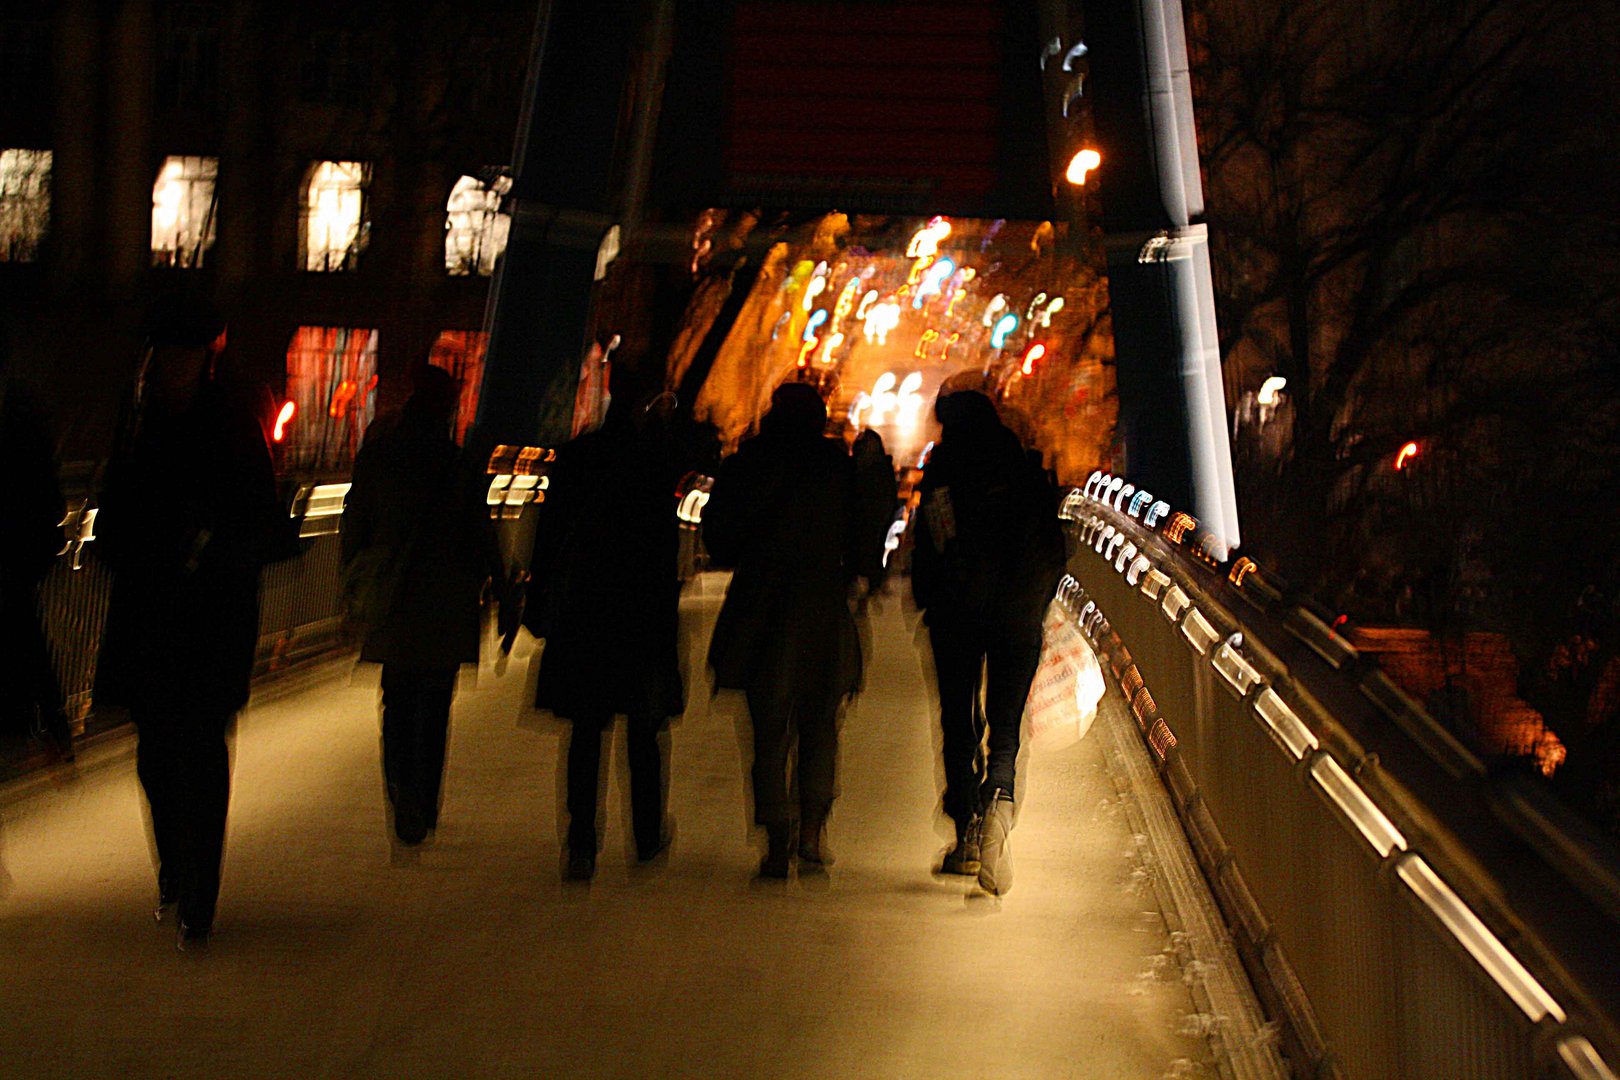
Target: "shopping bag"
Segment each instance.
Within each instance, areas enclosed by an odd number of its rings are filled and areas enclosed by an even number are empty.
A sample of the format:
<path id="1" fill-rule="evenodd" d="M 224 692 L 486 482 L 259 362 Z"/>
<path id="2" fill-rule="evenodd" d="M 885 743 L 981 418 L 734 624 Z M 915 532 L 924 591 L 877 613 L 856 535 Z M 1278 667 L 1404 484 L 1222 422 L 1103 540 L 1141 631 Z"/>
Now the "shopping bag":
<path id="1" fill-rule="evenodd" d="M 1041 750 L 1061 750 L 1079 741 L 1093 724 L 1105 686 L 1095 654 L 1061 603 L 1054 599 L 1049 605 L 1043 623 L 1042 653 L 1026 704 L 1024 719 L 1030 743 Z"/>

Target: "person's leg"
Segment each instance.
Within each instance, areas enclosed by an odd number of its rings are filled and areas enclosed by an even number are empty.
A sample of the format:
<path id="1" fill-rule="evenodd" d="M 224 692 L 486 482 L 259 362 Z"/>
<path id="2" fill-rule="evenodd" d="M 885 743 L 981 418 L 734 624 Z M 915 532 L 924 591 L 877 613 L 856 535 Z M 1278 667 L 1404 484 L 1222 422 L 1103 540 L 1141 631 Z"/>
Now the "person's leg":
<path id="1" fill-rule="evenodd" d="M 985 716 L 989 730 L 987 762 L 981 796 L 987 803 L 999 789 L 1009 799 L 1015 796 L 1016 761 L 1020 746 L 1021 723 L 1030 688 L 1040 661 L 1042 639 L 1040 624 L 1002 632 L 989 642 L 986 654 Z"/>
<path id="2" fill-rule="evenodd" d="M 645 862 L 656 856 L 663 847 L 663 803 L 661 751 L 658 742 L 658 733 L 662 725 L 662 717 L 629 716 L 627 720 L 626 735 L 630 777 L 633 829 L 638 858 Z"/>
<path id="3" fill-rule="evenodd" d="M 179 900 L 181 882 L 184 876 L 185 858 L 178 802 L 177 719 L 142 708 L 131 709 L 131 716 L 137 731 L 137 775 L 147 800 L 158 859 L 159 908 L 156 915 L 161 919 L 165 908 Z"/>
<path id="4" fill-rule="evenodd" d="M 415 782 L 425 825 L 429 830 L 437 828 L 446 755 L 448 727 L 458 667 L 424 669 L 417 673 L 416 702 L 417 706 L 416 747 L 414 758 L 416 773 Z"/>
<path id="5" fill-rule="evenodd" d="M 837 724 L 842 695 L 823 695 L 807 696 L 797 702 L 795 717 L 798 735 L 798 783 L 800 794 L 800 858 L 816 865 L 828 860 L 822 844 L 824 826 L 836 794 Z"/>
<path id="6" fill-rule="evenodd" d="M 980 808 L 980 781 L 975 764 L 982 735 L 974 718 L 984 654 L 974 635 L 965 627 L 931 626 L 930 633 L 939 695 L 943 761 L 946 785 L 943 801 L 945 813 L 961 826 L 970 821 Z"/>
<path id="7" fill-rule="evenodd" d="M 986 718 L 989 729 L 989 753 L 983 790 L 984 805 L 980 841 L 979 886 L 996 895 L 1006 894 L 1012 883 L 1012 868 L 1008 840 L 1014 821 L 1015 772 L 1023 710 L 1039 661 L 1041 649 L 1041 629 L 1038 623 L 1031 627 L 1006 631 L 992 643 L 987 654 Z"/>
<path id="8" fill-rule="evenodd" d="M 186 874 L 181 889 L 179 912 L 183 927 L 194 936 L 205 936 L 212 928 L 219 890 L 230 790 L 230 764 L 226 735 L 230 717 L 200 712 L 186 716 L 181 754 L 183 781 Z"/>
<path id="9" fill-rule="evenodd" d="M 406 844 L 416 844 L 425 838 L 426 826 L 413 791 L 412 750 L 416 726 L 414 686 L 410 671 L 397 665 L 384 663 L 381 676 L 382 700 L 382 747 L 383 769 L 388 799 L 393 809 L 395 834 Z"/>
<path id="10" fill-rule="evenodd" d="M 751 773 L 753 784 L 755 822 L 766 827 L 769 849 L 761 868 L 762 875 L 769 877 L 786 877 L 788 872 L 791 814 L 787 776 L 787 765 L 790 749 L 792 703 L 766 691 L 750 689 L 747 696 L 753 732 L 754 756 Z"/>
<path id="11" fill-rule="evenodd" d="M 611 717 L 581 716 L 572 719 L 567 756 L 567 776 L 568 846 L 571 859 L 588 859 L 593 865 L 597 848 L 596 825 L 603 730 L 611 723 Z"/>

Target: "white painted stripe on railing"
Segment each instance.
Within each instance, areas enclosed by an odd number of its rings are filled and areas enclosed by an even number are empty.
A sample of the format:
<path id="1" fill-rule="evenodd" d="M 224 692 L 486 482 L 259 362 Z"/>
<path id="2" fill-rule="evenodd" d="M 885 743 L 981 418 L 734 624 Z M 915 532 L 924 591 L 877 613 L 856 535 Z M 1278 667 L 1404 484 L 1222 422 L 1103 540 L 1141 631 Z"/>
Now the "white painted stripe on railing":
<path id="1" fill-rule="evenodd" d="M 1319 747 L 1319 740 L 1272 688 L 1268 687 L 1257 696 L 1254 705 L 1255 710 L 1266 723 L 1282 747 L 1292 754 L 1295 760 L 1301 759 L 1309 752 Z"/>
<path id="2" fill-rule="evenodd" d="M 1193 648 L 1201 655 L 1208 655 L 1210 648 L 1219 638 L 1219 634 L 1198 609 L 1194 607 L 1189 610 L 1180 627 L 1182 635 Z"/>

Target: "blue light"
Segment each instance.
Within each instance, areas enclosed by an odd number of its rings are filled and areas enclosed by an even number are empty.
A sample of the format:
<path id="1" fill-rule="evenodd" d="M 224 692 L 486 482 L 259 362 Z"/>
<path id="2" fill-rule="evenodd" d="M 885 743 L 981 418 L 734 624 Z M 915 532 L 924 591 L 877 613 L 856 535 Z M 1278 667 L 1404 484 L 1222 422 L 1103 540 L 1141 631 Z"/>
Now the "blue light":
<path id="1" fill-rule="evenodd" d="M 1000 318 L 996 323 L 991 336 L 991 344 L 993 348 L 999 349 L 1004 346 L 1006 338 L 1019 324 L 1019 320 L 1016 315 L 1009 313 Z"/>
<path id="2" fill-rule="evenodd" d="M 811 341 L 815 336 L 815 330 L 828 320 L 829 314 L 826 309 L 817 309 L 810 317 L 805 328 L 802 339 L 805 343 Z"/>
<path id="3" fill-rule="evenodd" d="M 943 283 L 955 270 L 955 263 L 947 258 L 941 258 L 929 267 L 919 285 L 912 305 L 914 309 L 921 309 L 925 297 L 939 293 Z"/>

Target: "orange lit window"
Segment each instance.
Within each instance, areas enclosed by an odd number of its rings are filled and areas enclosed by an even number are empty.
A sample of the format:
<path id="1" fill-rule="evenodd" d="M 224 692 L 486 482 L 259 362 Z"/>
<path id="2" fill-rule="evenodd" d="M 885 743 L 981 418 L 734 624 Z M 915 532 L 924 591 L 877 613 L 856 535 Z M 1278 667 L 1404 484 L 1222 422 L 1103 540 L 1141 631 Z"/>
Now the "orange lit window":
<path id="1" fill-rule="evenodd" d="M 447 330 L 440 333 L 430 352 L 429 364 L 450 372 L 460 382 L 460 397 L 456 421 L 456 437 L 458 442 L 462 441 L 476 414 L 488 336 L 485 332 Z"/>
<path id="2" fill-rule="evenodd" d="M 295 413 L 285 433 L 284 461 L 287 468 L 325 471 L 349 468 L 375 411 L 377 336 L 376 330 L 305 326 L 295 331 L 287 353 L 287 398 L 295 403 Z"/>

